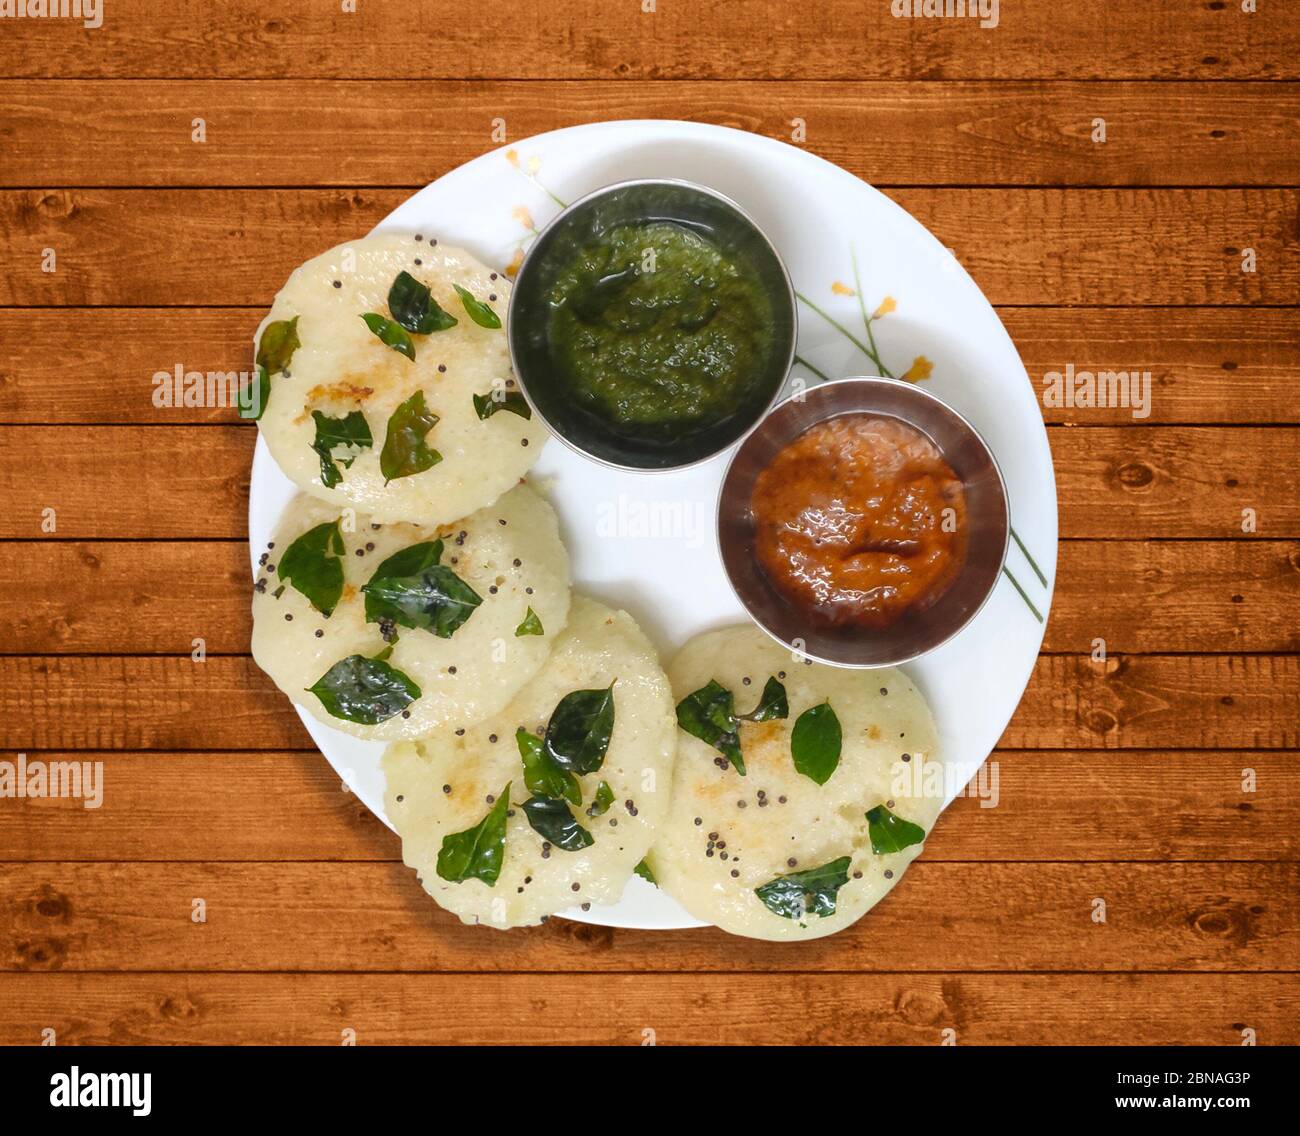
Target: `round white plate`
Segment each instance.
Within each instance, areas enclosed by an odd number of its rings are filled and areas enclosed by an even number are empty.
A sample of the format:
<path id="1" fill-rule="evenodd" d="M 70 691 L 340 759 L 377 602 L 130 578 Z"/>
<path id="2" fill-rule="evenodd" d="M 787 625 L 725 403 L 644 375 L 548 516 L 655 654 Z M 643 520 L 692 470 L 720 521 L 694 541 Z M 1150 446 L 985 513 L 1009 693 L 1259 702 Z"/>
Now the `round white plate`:
<path id="1" fill-rule="evenodd" d="M 828 377 L 877 374 L 877 368 L 854 341 L 865 340 L 863 313 L 886 309 L 871 325 L 880 358 L 896 376 L 933 366 L 926 385 L 974 424 L 998 458 L 1007 486 L 1015 535 L 1001 582 L 981 613 L 958 637 L 905 669 L 926 695 L 936 720 L 946 761 L 959 772 L 946 791 L 946 805 L 976 773 L 1007 725 L 1031 674 L 1043 635 L 1048 610 L 1056 561 L 1057 515 L 1053 465 L 1035 393 L 1009 336 L 976 285 L 945 248 L 903 209 L 859 179 L 803 150 L 759 136 L 716 126 L 672 121 L 623 121 L 572 127 L 514 143 L 470 161 L 412 196 L 377 227 L 381 230 L 421 232 L 466 249 L 488 264 L 504 270 L 563 203 L 619 179 L 673 177 L 704 183 L 735 199 L 764 228 L 783 256 L 800 297 L 799 354 L 792 381 L 819 382 L 810 366 Z M 625 473 L 599 466 L 551 440 L 531 476 L 558 509 L 577 588 L 633 615 L 666 657 L 695 633 L 747 619 L 725 580 L 716 543 L 714 516 L 718 490 L 730 452 L 682 473 Z M 349 789 L 383 819 L 382 744 L 358 741 L 299 711 L 306 728 Z M 619 904 L 563 914 L 590 923 L 646 929 L 698 926 L 673 900 L 634 877 Z M 293 490 L 259 438 L 252 471 L 249 525 L 253 568 Z"/>

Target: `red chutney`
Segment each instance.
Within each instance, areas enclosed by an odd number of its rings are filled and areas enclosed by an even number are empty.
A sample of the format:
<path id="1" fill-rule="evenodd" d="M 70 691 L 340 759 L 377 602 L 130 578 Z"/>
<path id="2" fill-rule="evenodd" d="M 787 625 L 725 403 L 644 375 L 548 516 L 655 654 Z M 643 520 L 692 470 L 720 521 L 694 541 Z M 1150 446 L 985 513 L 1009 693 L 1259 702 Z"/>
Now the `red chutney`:
<path id="1" fill-rule="evenodd" d="M 895 418 L 859 413 L 836 417 L 815 425 L 782 449 L 758 476 L 752 496 L 757 559 L 778 590 L 814 622 L 826 626 L 887 627 L 909 610 L 925 608 L 939 598 L 954 581 L 966 556 L 966 505 L 963 484 L 932 442 L 920 431 Z"/>

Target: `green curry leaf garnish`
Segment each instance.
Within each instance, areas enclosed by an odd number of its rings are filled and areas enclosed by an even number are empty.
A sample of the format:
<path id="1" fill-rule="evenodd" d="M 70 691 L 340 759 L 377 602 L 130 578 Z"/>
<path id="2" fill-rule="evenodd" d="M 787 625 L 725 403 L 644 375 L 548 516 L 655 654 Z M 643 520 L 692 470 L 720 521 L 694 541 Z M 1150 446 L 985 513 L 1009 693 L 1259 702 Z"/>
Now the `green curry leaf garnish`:
<path id="1" fill-rule="evenodd" d="M 428 287 L 417 280 L 409 272 L 403 271 L 398 274 L 388 294 L 388 304 L 394 321 L 407 331 L 418 334 L 427 335 L 455 326 L 459 322 L 434 300 Z"/>
<path id="2" fill-rule="evenodd" d="M 739 719 L 752 722 L 760 722 L 787 718 L 789 714 L 787 694 L 784 685 L 774 676 L 770 676 L 765 685 L 755 710 L 748 714 L 738 715 Z"/>
<path id="3" fill-rule="evenodd" d="M 613 791 L 607 782 L 603 780 L 599 783 L 591 804 L 586 811 L 589 816 L 596 817 L 600 816 L 607 812 L 614 800 Z"/>
<path id="4" fill-rule="evenodd" d="M 376 313 L 365 313 L 360 316 L 371 331 L 382 343 L 413 361 L 415 360 L 415 350 L 413 342 L 405 328 L 396 322 Z"/>
<path id="5" fill-rule="evenodd" d="M 834 773 L 840 760 L 842 741 L 841 725 L 829 702 L 824 702 L 803 712 L 796 721 L 791 737 L 791 751 L 796 770 L 823 786 Z"/>
<path id="6" fill-rule="evenodd" d="M 332 417 L 316 409 L 311 413 L 317 430 L 312 446 L 320 459 L 321 481 L 325 487 L 332 488 L 338 485 L 342 479 L 339 463 L 346 469 L 352 465 L 359 451 L 373 446 L 373 440 L 368 423 L 361 411 L 353 411 L 342 417 Z M 342 448 L 347 456 L 337 456 L 335 451 Z"/>
<path id="7" fill-rule="evenodd" d="M 603 763 L 614 727 L 615 708 L 612 683 L 608 688 L 573 691 L 564 697 L 557 706 L 548 724 L 544 740 L 546 752 L 556 764 L 572 773 L 580 775 L 597 771 Z"/>
<path id="8" fill-rule="evenodd" d="M 922 827 L 898 816 L 882 804 L 871 809 L 865 814 L 869 827 L 869 835 L 873 853 L 880 855 L 895 853 L 909 846 L 924 842 L 925 832 Z"/>
<path id="9" fill-rule="evenodd" d="M 511 783 L 507 783 L 484 818 L 476 825 L 466 830 L 448 835 L 443 838 L 436 864 L 436 870 L 439 877 L 450 882 L 457 883 L 476 878 L 491 887 L 497 882 L 503 863 Z"/>
<path id="10" fill-rule="evenodd" d="M 574 817 L 568 805 L 562 800 L 540 797 L 533 797 L 523 803 L 522 808 L 529 823 L 535 831 L 553 846 L 566 851 L 578 851 L 593 844 L 595 840 L 588 831 L 582 827 Z"/>
<path id="11" fill-rule="evenodd" d="M 442 461 L 442 455 L 427 445 L 425 438 L 429 431 L 440 419 L 426 408 L 424 391 L 418 390 L 393 411 L 388 423 L 387 431 L 380 457 L 381 472 L 386 484 L 396 479 L 421 473 Z"/>
<path id="12" fill-rule="evenodd" d="M 534 796 L 568 800 L 576 806 L 581 804 L 582 795 L 580 784 L 571 773 L 557 765 L 544 749 L 542 740 L 522 727 L 516 730 L 516 741 L 523 762 L 525 785 Z"/>
<path id="13" fill-rule="evenodd" d="M 453 285 L 464 306 L 467 313 L 473 322 L 482 327 L 490 329 L 499 329 L 502 325 L 499 316 L 486 304 L 478 300 L 466 289 L 459 285 Z"/>
<path id="14" fill-rule="evenodd" d="M 801 919 L 810 914 L 824 917 L 835 914 L 838 890 L 848 883 L 848 870 L 852 859 L 848 855 L 821 866 L 790 874 L 779 876 L 754 890 L 758 897 L 771 912 L 786 919 Z"/>
<path id="15" fill-rule="evenodd" d="M 368 658 L 359 654 L 354 654 L 337 661 L 309 690 L 317 696 L 328 713 L 335 717 L 359 724 L 373 725 L 386 721 L 402 711 L 421 695 L 421 690 L 406 674 L 390 665 L 384 657 Z"/>
<path id="16" fill-rule="evenodd" d="M 274 321 L 266 326 L 260 338 L 255 359 L 256 365 L 265 369 L 270 376 L 285 371 L 288 367 L 294 353 L 301 344 L 297 332 L 298 316 L 288 320 Z"/>
<path id="17" fill-rule="evenodd" d="M 676 707 L 677 719 L 680 727 L 688 733 L 716 749 L 725 756 L 742 776 L 747 773 L 739 741 L 739 724 L 734 711 L 734 698 L 732 693 L 715 680 L 711 681 L 685 698 Z"/>
<path id="18" fill-rule="evenodd" d="M 269 372 L 265 366 L 258 365 L 253 380 L 238 392 L 238 415 L 242 418 L 254 421 L 260 420 L 269 401 L 271 386 Z"/>
<path id="19" fill-rule="evenodd" d="M 525 617 L 515 630 L 515 637 L 534 636 L 541 636 L 545 634 L 541 621 L 532 608 L 529 606 Z"/>
<path id="20" fill-rule="evenodd" d="M 499 411 L 508 411 L 526 419 L 531 419 L 531 409 L 520 391 L 516 391 L 500 392 L 499 398 L 497 392 L 487 395 L 472 394 L 472 401 L 479 420 L 487 420 Z"/>
<path id="21" fill-rule="evenodd" d="M 448 567 L 439 563 L 443 548 L 442 542 L 437 540 L 409 546 L 384 560 L 361 590 L 365 596 L 366 621 L 376 623 L 386 619 L 405 627 L 429 631 L 439 638 L 450 638 L 482 602 L 481 597 Z"/>
<path id="22" fill-rule="evenodd" d="M 314 608 L 328 618 L 338 603 L 344 587 L 344 573 L 341 558 L 346 552 L 338 520 L 316 526 L 297 537 L 284 551 L 277 567 L 278 576 L 307 598 Z"/>

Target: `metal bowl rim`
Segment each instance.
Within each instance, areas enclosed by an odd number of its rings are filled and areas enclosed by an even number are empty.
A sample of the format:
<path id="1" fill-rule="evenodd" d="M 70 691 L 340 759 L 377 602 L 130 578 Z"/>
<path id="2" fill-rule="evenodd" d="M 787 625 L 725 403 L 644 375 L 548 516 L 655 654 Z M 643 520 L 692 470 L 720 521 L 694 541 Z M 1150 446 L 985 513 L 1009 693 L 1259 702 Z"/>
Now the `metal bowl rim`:
<path id="1" fill-rule="evenodd" d="M 507 343 L 511 365 L 523 397 L 550 434 L 570 450 L 604 467 L 633 473 L 666 474 L 692 469 L 711 461 L 746 439 L 777 406 L 789 378 L 798 349 L 798 311 L 796 294 L 784 259 L 767 233 L 742 206 L 726 194 L 703 184 L 680 178 L 637 178 L 611 183 L 588 192 L 566 206 L 541 229 L 524 255 L 512 283 L 510 300 L 507 310 Z M 557 429 L 536 404 L 528 391 L 516 354 L 513 331 L 516 300 L 519 293 L 517 285 L 545 235 L 575 211 L 594 200 L 617 190 L 641 186 L 656 186 L 670 185 L 689 189 L 719 200 L 732 209 L 761 239 L 773 255 L 785 285 L 792 329 L 790 345 L 781 382 L 777 383 L 770 399 L 742 431 L 707 454 L 685 463 L 654 467 L 620 463 L 595 455 L 567 437 Z"/>
<path id="2" fill-rule="evenodd" d="M 877 375 L 859 375 L 828 380 L 804 391 L 791 394 L 772 407 L 746 436 L 731 457 L 721 479 L 715 513 L 715 534 L 724 575 L 733 594 L 756 626 L 771 638 L 799 658 L 844 669 L 873 670 L 904 665 L 931 653 L 946 644 L 970 625 L 987 604 L 995 589 L 1010 547 L 1010 503 L 1003 474 L 991 448 L 967 418 L 933 393 L 905 381 Z M 963 620 L 941 639 L 918 651 L 883 662 L 861 663 L 829 658 L 795 647 L 760 620 L 732 577 L 725 552 L 722 528 L 722 504 L 727 484 L 741 449 L 759 427 L 787 405 L 798 400 L 806 402 L 828 388 L 852 386 L 877 389 L 886 384 L 900 386 L 932 402 L 951 415 L 966 429 L 988 456 L 1004 505 L 1005 523 L 998 572 L 980 600 Z M 843 410 L 818 418 L 804 429 L 845 413 L 873 413 L 894 417 L 886 412 L 863 407 L 858 410 Z M 801 431 L 783 443 L 788 444 L 805 431 Z M 915 422 L 907 424 L 919 429 Z"/>

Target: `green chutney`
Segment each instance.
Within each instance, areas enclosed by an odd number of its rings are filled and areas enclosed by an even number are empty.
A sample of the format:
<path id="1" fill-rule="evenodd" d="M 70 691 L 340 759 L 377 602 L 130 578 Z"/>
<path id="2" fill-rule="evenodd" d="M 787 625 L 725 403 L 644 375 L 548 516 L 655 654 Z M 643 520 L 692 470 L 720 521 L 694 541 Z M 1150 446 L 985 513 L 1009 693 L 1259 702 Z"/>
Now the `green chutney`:
<path id="1" fill-rule="evenodd" d="M 697 429 L 714 426 L 743 410 L 756 385 L 770 373 L 773 344 L 773 309 L 770 295 L 757 271 L 742 257 L 729 255 L 699 231 L 669 220 L 616 225 L 590 239 L 564 264 L 546 293 L 549 316 L 547 332 L 551 361 L 569 396 L 620 434 L 671 439 Z"/>

